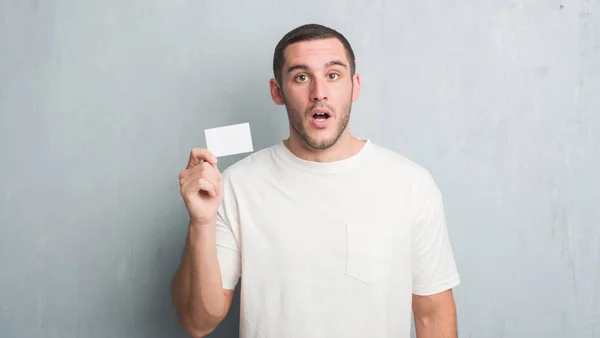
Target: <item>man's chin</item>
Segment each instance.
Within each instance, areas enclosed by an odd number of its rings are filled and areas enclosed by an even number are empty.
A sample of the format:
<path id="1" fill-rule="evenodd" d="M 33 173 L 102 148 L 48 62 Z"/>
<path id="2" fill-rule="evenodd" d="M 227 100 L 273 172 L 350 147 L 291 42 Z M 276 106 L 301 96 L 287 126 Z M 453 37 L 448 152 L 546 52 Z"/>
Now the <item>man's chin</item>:
<path id="1" fill-rule="evenodd" d="M 317 150 L 324 150 L 329 148 L 335 144 L 337 140 L 337 139 L 333 137 L 330 137 L 326 138 L 305 138 L 304 140 L 307 145 L 312 149 Z"/>

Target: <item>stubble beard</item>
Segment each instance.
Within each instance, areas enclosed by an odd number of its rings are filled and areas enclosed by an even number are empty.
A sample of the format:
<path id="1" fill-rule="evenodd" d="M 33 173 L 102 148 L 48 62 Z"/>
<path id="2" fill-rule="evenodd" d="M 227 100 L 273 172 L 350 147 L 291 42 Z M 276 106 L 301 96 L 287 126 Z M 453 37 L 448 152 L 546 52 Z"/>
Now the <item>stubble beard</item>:
<path id="1" fill-rule="evenodd" d="M 342 114 L 337 125 L 337 131 L 335 135 L 329 139 L 319 140 L 314 139 L 309 136 L 303 124 L 303 118 L 309 115 L 312 110 L 317 107 L 326 107 L 334 113 L 334 109 L 325 103 L 318 103 L 313 105 L 303 113 L 300 113 L 296 110 L 290 107 L 284 95 L 282 95 L 286 109 L 290 125 L 294 130 L 309 147 L 316 150 L 322 150 L 327 149 L 336 143 L 348 125 L 351 113 L 351 107 L 352 103 L 351 98 L 342 110 Z"/>

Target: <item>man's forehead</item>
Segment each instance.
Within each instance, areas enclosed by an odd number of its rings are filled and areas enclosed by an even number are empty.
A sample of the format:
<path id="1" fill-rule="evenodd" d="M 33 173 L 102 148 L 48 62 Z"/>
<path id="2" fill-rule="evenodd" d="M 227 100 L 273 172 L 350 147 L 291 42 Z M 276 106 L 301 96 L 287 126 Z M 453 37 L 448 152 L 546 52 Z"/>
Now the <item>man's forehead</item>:
<path id="1" fill-rule="evenodd" d="M 285 64 L 287 65 L 299 63 L 324 62 L 322 61 L 328 62 L 335 59 L 347 63 L 347 57 L 345 49 L 342 43 L 337 38 L 329 38 L 327 39 L 321 39 L 297 42 L 289 45 L 284 52 Z"/>

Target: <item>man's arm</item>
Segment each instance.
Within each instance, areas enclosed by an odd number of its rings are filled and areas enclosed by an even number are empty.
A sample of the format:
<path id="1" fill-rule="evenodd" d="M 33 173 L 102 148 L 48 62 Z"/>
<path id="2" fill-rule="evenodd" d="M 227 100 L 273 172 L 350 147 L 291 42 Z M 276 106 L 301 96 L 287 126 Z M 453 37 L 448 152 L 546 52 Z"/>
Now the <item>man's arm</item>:
<path id="1" fill-rule="evenodd" d="M 204 337 L 214 330 L 227 314 L 233 296 L 234 276 L 238 275 L 238 251 L 221 261 L 216 245 L 237 248 L 233 235 L 220 217 L 218 210 L 222 204 L 224 192 L 223 178 L 217 166 L 217 158 L 206 149 L 195 148 L 191 151 L 187 168 L 179 174 L 180 192 L 190 216 L 190 221 L 184 250 L 180 264 L 171 284 L 171 296 L 181 326 L 193 337 Z M 222 270 L 229 278 L 224 282 Z"/>
<path id="2" fill-rule="evenodd" d="M 460 277 L 456 265 L 446 223 L 444 208 L 443 197 L 432 176 L 428 172 L 419 183 L 415 185 L 412 202 L 414 206 L 414 223 L 412 231 L 413 305 L 413 311 L 417 338 L 457 338 L 457 318 L 455 302 L 452 289 L 460 284 Z"/>
<path id="3" fill-rule="evenodd" d="M 458 338 L 456 308 L 452 290 L 450 289 L 439 293 L 425 296 L 413 295 L 413 309 L 417 338 Z"/>
<path id="4" fill-rule="evenodd" d="M 223 289 L 220 270 L 217 258 L 215 235 L 215 224 L 205 227 L 197 227 L 190 225 L 181 263 L 173 279 L 171 287 L 171 293 L 180 324 L 192 337 L 204 337 L 214 330 L 227 314 L 233 298 L 233 290 Z"/>

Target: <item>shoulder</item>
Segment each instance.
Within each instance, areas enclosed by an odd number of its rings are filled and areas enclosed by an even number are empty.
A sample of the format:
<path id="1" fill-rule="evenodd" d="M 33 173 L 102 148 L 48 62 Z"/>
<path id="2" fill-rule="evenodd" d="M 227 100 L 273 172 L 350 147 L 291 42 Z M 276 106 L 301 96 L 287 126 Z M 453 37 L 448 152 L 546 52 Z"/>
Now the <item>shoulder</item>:
<path id="1" fill-rule="evenodd" d="M 443 212 L 443 194 L 432 174 L 431 171 L 422 165 L 398 153 L 384 147 L 376 145 L 374 153 L 387 165 L 388 177 L 395 177 L 398 183 L 397 187 L 401 187 L 406 195 L 410 211 L 415 220 L 413 224 L 421 224 L 420 220 L 431 216 L 433 212 L 439 215 Z"/>
<path id="2" fill-rule="evenodd" d="M 372 163 L 380 168 L 380 169 L 404 180 L 411 185 L 431 184 L 435 184 L 433 177 L 429 169 L 409 158 L 395 151 L 381 145 L 371 142 L 372 152 L 371 150 Z"/>
<path id="3" fill-rule="evenodd" d="M 373 170 L 393 187 L 400 190 L 408 199 L 412 207 L 418 208 L 430 203 L 439 203 L 443 198 L 442 193 L 436 180 L 429 169 L 422 165 L 393 150 L 377 144 L 372 144 L 372 162 L 374 165 Z"/>
<path id="4" fill-rule="evenodd" d="M 245 196 L 253 191 L 257 182 L 269 176 L 265 174 L 273 167 L 273 152 L 274 146 L 252 153 L 222 170 L 223 186 L 224 193 L 223 200 L 219 209 L 222 215 L 229 215 L 229 220 L 235 219 L 236 211 L 241 198 L 243 200 Z"/>
<path id="5" fill-rule="evenodd" d="M 269 147 L 259 150 L 232 164 L 222 171 L 223 178 L 227 180 L 233 180 L 251 178 L 264 173 L 271 168 L 275 160 L 275 151 L 277 144 Z"/>

